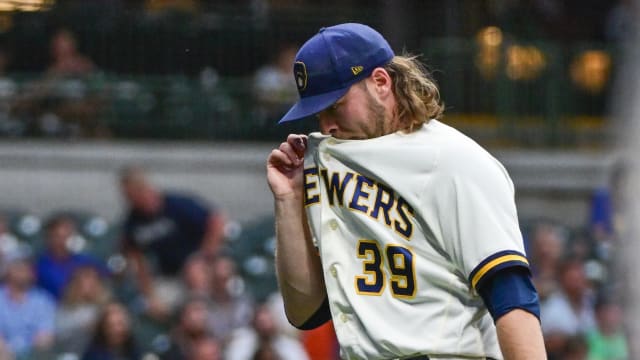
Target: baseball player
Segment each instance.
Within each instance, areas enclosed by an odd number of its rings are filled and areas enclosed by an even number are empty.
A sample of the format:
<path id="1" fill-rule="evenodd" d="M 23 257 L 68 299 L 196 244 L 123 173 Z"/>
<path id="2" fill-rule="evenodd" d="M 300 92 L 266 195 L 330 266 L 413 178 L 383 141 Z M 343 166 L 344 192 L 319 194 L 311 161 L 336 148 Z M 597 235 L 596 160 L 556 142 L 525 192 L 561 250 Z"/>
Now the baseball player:
<path id="1" fill-rule="evenodd" d="M 267 159 L 267 179 L 274 196 L 277 240 L 276 268 L 289 322 L 302 329 L 311 329 L 332 318 L 344 359 L 542 359 L 546 357 L 540 328 L 538 297 L 532 282 L 517 219 L 513 184 L 502 165 L 471 139 L 437 120 L 444 112 L 436 85 L 415 58 L 395 55 L 385 39 L 367 25 L 349 23 L 323 28 L 299 49 L 293 68 L 300 99 L 279 122 L 296 120 L 316 115 L 321 133 L 289 136 Z"/>

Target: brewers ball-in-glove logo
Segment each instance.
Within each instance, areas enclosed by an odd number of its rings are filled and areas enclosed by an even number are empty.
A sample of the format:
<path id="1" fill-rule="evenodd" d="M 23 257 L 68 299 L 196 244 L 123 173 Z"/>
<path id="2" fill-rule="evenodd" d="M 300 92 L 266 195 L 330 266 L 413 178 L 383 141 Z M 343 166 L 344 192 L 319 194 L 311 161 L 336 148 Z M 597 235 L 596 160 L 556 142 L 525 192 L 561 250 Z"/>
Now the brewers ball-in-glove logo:
<path id="1" fill-rule="evenodd" d="M 308 77 L 306 67 L 304 63 L 300 61 L 296 61 L 294 64 L 294 74 L 298 91 L 301 92 L 305 90 L 307 86 Z"/>

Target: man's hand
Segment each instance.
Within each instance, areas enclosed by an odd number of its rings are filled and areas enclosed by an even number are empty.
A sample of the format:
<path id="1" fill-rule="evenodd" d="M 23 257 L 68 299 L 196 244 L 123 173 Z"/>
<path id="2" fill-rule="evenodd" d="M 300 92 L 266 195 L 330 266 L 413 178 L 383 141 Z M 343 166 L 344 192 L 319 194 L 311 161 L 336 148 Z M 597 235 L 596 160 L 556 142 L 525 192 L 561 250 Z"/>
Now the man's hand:
<path id="1" fill-rule="evenodd" d="M 272 192 L 275 198 L 283 198 L 292 195 L 299 195 L 302 191 L 302 179 L 304 159 L 304 155 L 307 145 L 307 136 L 290 134 L 285 142 L 281 143 L 278 149 L 274 149 L 269 156 L 267 162 L 267 179 Z"/>

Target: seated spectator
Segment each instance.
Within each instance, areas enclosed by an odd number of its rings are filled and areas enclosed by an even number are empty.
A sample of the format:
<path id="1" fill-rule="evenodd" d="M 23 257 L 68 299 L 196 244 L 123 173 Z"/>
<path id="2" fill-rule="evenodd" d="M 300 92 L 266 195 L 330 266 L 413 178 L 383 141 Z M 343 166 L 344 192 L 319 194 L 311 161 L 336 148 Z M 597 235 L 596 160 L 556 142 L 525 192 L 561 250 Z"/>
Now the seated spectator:
<path id="1" fill-rule="evenodd" d="M 264 304 L 268 307 L 273 317 L 279 332 L 294 339 L 299 339 L 307 354 L 310 360 L 339 360 L 339 344 L 335 332 L 332 320 L 314 329 L 310 330 L 301 331 L 291 325 L 286 316 L 282 295 L 278 290 L 268 296 Z M 261 351 L 257 351 L 256 356 L 260 353 L 259 358 L 267 358 L 272 354 L 268 351 L 271 347 L 270 345 L 265 347 Z"/>
<path id="2" fill-rule="evenodd" d="M 147 313 L 157 319 L 165 319 L 178 304 L 182 296 L 182 289 L 179 276 L 188 257 L 197 252 L 209 256 L 216 256 L 223 244 L 225 219 L 221 211 L 212 208 L 195 198 L 181 194 L 160 191 L 148 179 L 142 169 L 135 167 L 127 167 L 121 173 L 121 188 L 125 199 L 129 207 L 124 224 L 122 245 L 146 305 Z M 156 266 L 150 266 L 153 260 Z"/>
<path id="3" fill-rule="evenodd" d="M 192 298 L 185 303 L 182 309 L 179 313 L 178 322 L 171 332 L 171 344 L 168 351 L 161 356 L 162 359 L 171 360 L 181 360 L 196 357 L 194 351 L 198 342 L 212 337 L 207 327 L 208 313 L 208 302 L 203 298 Z"/>
<path id="4" fill-rule="evenodd" d="M 555 357 L 551 357 L 550 360 L 588 360 L 588 347 L 585 339 L 583 335 L 576 335 L 570 337 L 567 341 L 562 352 L 561 356 Z"/>
<path id="5" fill-rule="evenodd" d="M 264 357 L 270 356 L 269 351 L 274 350 L 277 359 L 288 360 L 301 360 L 308 359 L 308 356 L 300 342 L 279 332 L 273 315 L 267 306 L 262 305 L 257 308 L 253 319 L 252 326 L 238 329 L 234 331 L 225 352 L 226 358 L 237 360 L 251 360 L 257 355 Z"/>
<path id="6" fill-rule="evenodd" d="M 0 213 L 0 275 L 4 269 L 4 259 L 11 254 L 17 251 L 20 251 L 20 243 L 18 239 L 15 235 L 10 232 L 8 221 L 4 215 Z"/>
<path id="7" fill-rule="evenodd" d="M 251 321 L 253 314 L 253 301 L 245 291 L 242 281 L 238 275 L 235 262 L 231 258 L 224 256 L 219 256 L 211 265 L 211 273 L 212 279 L 210 297 L 210 316 L 209 327 L 213 334 L 223 342 L 227 341 L 232 332 L 236 329 L 248 326 Z"/>
<path id="8" fill-rule="evenodd" d="M 87 348 L 101 308 L 109 302 L 111 298 L 110 291 L 102 284 L 100 276 L 94 267 L 86 266 L 77 268 L 72 275 L 70 282 L 66 288 L 56 313 L 55 330 L 56 350 L 60 352 L 80 354 Z"/>
<path id="9" fill-rule="evenodd" d="M 561 354 L 571 336 L 583 335 L 595 328 L 595 321 L 592 290 L 586 277 L 583 262 L 575 259 L 567 259 L 561 264 L 559 272 L 560 287 L 541 303 L 541 323 L 547 350 L 550 355 Z"/>
<path id="10" fill-rule="evenodd" d="M 610 190 L 606 188 L 601 188 L 594 191 L 591 201 L 591 212 L 589 222 L 589 229 L 594 241 L 597 259 L 605 263 L 610 262 L 612 257 L 611 253 L 615 244 L 614 223 L 614 211 L 612 201 L 612 195 Z"/>
<path id="11" fill-rule="evenodd" d="M 19 119 L 15 118 L 11 112 L 11 111 L 16 94 L 18 93 L 19 87 L 15 80 L 11 77 L 9 72 L 12 56 L 9 49 L 5 45 L 0 43 L 0 136 L 8 136 L 15 137 L 21 135 L 24 130 L 24 126 Z"/>
<path id="12" fill-rule="evenodd" d="M 185 289 L 184 296 L 187 297 L 208 297 L 211 291 L 211 271 L 209 262 L 205 257 L 198 253 L 197 253 L 189 257 L 185 264 L 182 274 L 182 278 Z"/>
<path id="13" fill-rule="evenodd" d="M 131 318 L 126 308 L 121 303 L 113 302 L 104 307 L 95 327 L 93 337 L 88 347 L 81 358 L 84 360 L 118 360 L 122 359 L 133 360 L 140 360 L 142 357 L 132 331 L 132 327 Z"/>
<path id="14" fill-rule="evenodd" d="M 60 299 L 64 290 L 76 269 L 87 266 L 92 266 L 99 270 L 101 274 L 106 274 L 106 268 L 96 259 L 84 254 L 76 253 L 71 252 L 68 245 L 71 238 L 77 235 L 75 224 L 71 218 L 64 216 L 55 216 L 49 220 L 45 228 L 45 248 L 38 258 L 36 264 L 36 272 L 38 285 L 51 294 L 56 300 Z"/>
<path id="15" fill-rule="evenodd" d="M 558 276 L 557 271 L 559 263 L 565 252 L 566 243 L 566 239 L 559 226 L 545 222 L 541 222 L 536 224 L 531 232 L 529 257 L 531 264 L 533 277 L 532 278 L 538 292 L 539 296 L 542 301 L 558 288 Z"/>
<path id="16" fill-rule="evenodd" d="M 267 342 L 262 342 L 257 349 L 253 355 L 252 360 L 281 360 L 271 343 Z"/>
<path id="17" fill-rule="evenodd" d="M 254 76 L 254 92 L 257 103 L 258 117 L 266 123 L 271 124 L 282 116 L 288 109 L 290 104 L 296 101 L 298 97 L 297 87 L 292 76 L 292 67 L 297 51 L 297 47 L 292 45 L 287 44 L 281 46 L 274 59 L 269 63 L 257 70 Z"/>
<path id="18" fill-rule="evenodd" d="M 621 307 L 616 303 L 603 297 L 596 303 L 595 310 L 597 327 L 588 332 L 586 338 L 588 346 L 588 360 L 624 360 L 629 359 L 629 352 L 626 337 L 622 328 L 622 320 L 623 316 Z"/>
<path id="19" fill-rule="evenodd" d="M 92 87 L 93 83 L 96 79 L 97 69 L 93 61 L 79 52 L 75 35 L 69 29 L 60 29 L 54 33 L 50 40 L 50 50 L 51 60 L 43 77 L 28 85 L 12 105 L 12 112 L 19 117 L 24 119 L 28 124 L 28 132 L 38 135 L 51 136 L 108 136 L 109 132 L 105 125 L 99 121 L 104 101 L 100 92 L 102 86 Z"/>
<path id="20" fill-rule="evenodd" d="M 4 282 L 0 287 L 0 337 L 10 352 L 18 357 L 27 358 L 31 355 L 48 351 L 52 347 L 54 336 L 55 303 L 50 295 L 34 286 L 34 276 L 31 263 L 27 254 L 17 252 L 8 258 Z"/>
<path id="21" fill-rule="evenodd" d="M 96 68 L 92 60 L 78 51 L 76 37 L 69 29 L 59 29 L 53 36 L 50 41 L 52 61 L 47 69 L 47 73 L 52 76 L 85 76 L 93 72 Z"/>
<path id="22" fill-rule="evenodd" d="M 221 346 L 219 342 L 216 338 L 210 337 L 206 337 L 197 341 L 196 341 L 193 347 L 192 355 L 187 359 L 192 360 L 223 360 Z"/>

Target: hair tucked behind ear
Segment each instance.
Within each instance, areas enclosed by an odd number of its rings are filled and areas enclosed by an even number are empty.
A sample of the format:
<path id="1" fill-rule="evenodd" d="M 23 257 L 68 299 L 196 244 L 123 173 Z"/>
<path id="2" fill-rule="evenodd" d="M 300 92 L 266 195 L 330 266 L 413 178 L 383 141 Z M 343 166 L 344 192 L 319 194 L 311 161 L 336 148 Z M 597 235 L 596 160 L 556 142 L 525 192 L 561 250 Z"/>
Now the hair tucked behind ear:
<path id="1" fill-rule="evenodd" d="M 440 119 L 444 111 L 444 105 L 441 101 L 438 87 L 431 75 L 422 63 L 418 60 L 416 56 L 404 55 L 402 56 L 395 56 L 384 68 L 389 74 L 393 82 L 393 90 L 396 98 L 397 106 L 396 112 L 398 117 L 403 124 L 406 124 L 405 129 L 410 132 L 418 128 L 431 119 Z"/>

